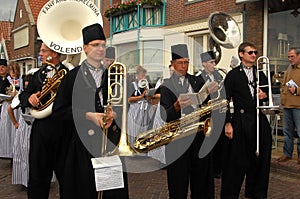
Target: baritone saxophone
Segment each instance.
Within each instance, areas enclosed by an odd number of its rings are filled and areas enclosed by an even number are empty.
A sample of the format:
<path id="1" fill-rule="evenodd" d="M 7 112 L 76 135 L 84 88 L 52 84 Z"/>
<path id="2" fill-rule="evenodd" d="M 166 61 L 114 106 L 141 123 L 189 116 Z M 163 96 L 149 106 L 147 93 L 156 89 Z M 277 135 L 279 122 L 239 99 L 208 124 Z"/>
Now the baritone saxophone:
<path id="1" fill-rule="evenodd" d="M 210 100 L 206 106 L 202 106 L 199 110 L 195 111 L 190 114 L 184 116 L 177 120 L 175 120 L 155 129 L 152 129 L 138 135 L 135 140 L 134 145 L 135 150 L 141 153 L 146 153 L 152 150 L 167 144 L 175 140 L 183 138 L 200 131 L 204 132 L 205 136 L 210 136 L 212 128 L 212 120 L 208 117 L 212 111 L 217 110 L 224 113 L 227 109 L 228 102 L 225 98 L 221 100 Z M 203 121 L 201 121 L 202 118 L 207 118 Z"/>

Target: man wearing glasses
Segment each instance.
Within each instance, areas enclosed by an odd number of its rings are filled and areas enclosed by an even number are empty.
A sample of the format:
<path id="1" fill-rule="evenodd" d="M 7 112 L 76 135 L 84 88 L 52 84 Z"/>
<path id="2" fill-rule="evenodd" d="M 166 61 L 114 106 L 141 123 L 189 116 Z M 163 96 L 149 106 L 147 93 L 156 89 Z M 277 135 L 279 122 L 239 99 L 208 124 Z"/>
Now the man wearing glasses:
<path id="1" fill-rule="evenodd" d="M 201 145 L 205 137 L 202 131 L 172 142 L 166 145 L 167 178 L 169 193 L 169 198 L 187 198 L 188 191 L 190 186 L 191 198 L 214 198 L 214 190 L 211 160 L 211 156 L 207 156 L 201 159 L 198 156 Z M 179 119 L 184 115 L 189 114 L 196 110 L 199 106 L 193 104 L 189 98 L 180 96 L 182 94 L 198 92 L 205 83 L 202 78 L 187 73 L 189 65 L 189 58 L 186 44 L 179 44 L 177 45 L 171 46 L 172 57 L 171 64 L 175 70 L 173 74 L 169 79 L 165 79 L 161 87 L 161 97 L 160 101 L 161 105 L 161 116 L 164 121 L 169 122 Z"/>
<path id="2" fill-rule="evenodd" d="M 54 171 L 58 180 L 60 188 L 60 194 L 62 193 L 63 185 L 63 173 L 65 157 L 65 146 L 67 145 L 64 141 L 64 134 L 59 128 L 61 124 L 59 120 L 54 120 L 51 115 L 39 119 L 35 119 L 32 126 L 30 137 L 29 166 L 29 179 L 27 192 L 29 199 L 37 198 L 39 199 L 44 198 L 48 198 L 52 176 Z M 49 66 L 46 62 L 53 64 L 59 70 L 63 69 L 68 70 L 60 61 L 61 54 L 52 50 L 44 43 L 42 43 L 40 49 L 40 54 L 43 64 L 41 68 L 36 72 L 34 74 L 28 85 L 19 97 L 22 109 L 29 107 L 31 108 L 38 107 L 41 102 L 44 103 L 50 98 L 51 93 L 42 99 L 40 98 L 42 89 L 48 78 L 52 78 L 56 71 L 53 67 Z"/>
<path id="3" fill-rule="evenodd" d="M 253 43 L 245 42 L 238 47 L 238 54 L 241 61 L 240 65 L 232 70 L 226 75 L 225 82 L 226 93 L 228 101 L 233 100 L 234 112 L 232 115 L 228 109 L 226 114 L 225 133 L 225 139 L 224 143 L 226 151 L 224 154 L 224 166 L 222 176 L 221 199 L 232 198 L 239 198 L 239 194 L 246 175 L 245 186 L 245 198 L 267 198 L 269 178 L 272 139 L 270 126 L 266 116 L 260 112 L 259 117 L 259 155 L 256 154 L 257 128 L 257 102 L 257 96 L 261 104 L 267 97 L 267 88 L 259 89 L 257 94 L 257 77 L 259 74 L 260 85 L 267 85 L 267 79 L 265 75 L 262 71 L 258 73 L 255 65 L 257 57 L 257 52 L 256 47 Z"/>
<path id="4" fill-rule="evenodd" d="M 94 171 L 91 158 L 102 156 L 102 128 L 106 128 L 108 132 L 107 136 L 109 140 L 106 153 L 110 151 L 115 147 L 119 140 L 120 134 L 120 129 L 116 124 L 114 119 L 115 115 L 111 109 L 108 109 L 106 116 L 104 114 L 104 106 L 107 105 L 108 79 L 105 75 L 104 68 L 101 62 L 104 58 L 106 53 L 106 39 L 101 25 L 97 23 L 87 26 L 82 29 L 83 41 L 83 49 L 86 55 L 86 59 L 82 62 L 80 66 L 76 67 L 67 74 L 63 80 L 58 90 L 56 99 L 53 106 L 53 117 L 64 122 L 63 127 L 71 137 L 66 161 L 65 174 L 65 186 L 63 198 L 83 198 L 96 199 L 98 195 L 96 188 Z M 103 198 L 111 198 L 128 199 L 127 179 L 125 175 L 124 180 L 124 188 L 109 190 L 103 192 Z M 106 119 L 106 125 L 104 122 L 104 115 Z"/>
<path id="5" fill-rule="evenodd" d="M 222 84 L 223 78 L 220 72 L 220 71 L 224 74 L 223 75 L 227 72 L 219 70 L 215 69 L 216 63 L 216 57 L 214 52 L 212 51 L 208 51 L 200 54 L 202 64 L 203 68 L 199 75 L 203 78 L 205 82 L 210 82 L 209 87 L 211 91 L 210 95 L 205 102 L 206 103 L 211 99 L 218 97 L 222 97 L 218 95 L 220 94 L 223 98 L 225 95 L 225 89 L 219 90 L 223 92 L 222 93 L 216 92 L 221 85 L 218 84 Z M 225 134 L 221 134 L 221 136 L 215 146 L 213 150 L 213 155 L 212 153 L 213 158 L 214 176 L 215 178 L 219 178 L 221 177 L 222 165 L 222 159 L 223 141 L 224 137 L 222 136 Z"/>

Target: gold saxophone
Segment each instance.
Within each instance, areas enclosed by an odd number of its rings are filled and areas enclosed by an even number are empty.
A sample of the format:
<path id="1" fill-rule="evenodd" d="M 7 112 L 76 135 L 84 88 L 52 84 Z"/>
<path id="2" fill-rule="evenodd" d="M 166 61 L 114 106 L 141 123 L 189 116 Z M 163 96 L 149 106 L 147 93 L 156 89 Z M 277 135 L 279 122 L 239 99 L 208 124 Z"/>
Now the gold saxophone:
<path id="1" fill-rule="evenodd" d="M 228 101 L 224 99 L 220 100 L 210 100 L 207 105 L 200 108 L 200 109 L 171 122 L 167 123 L 159 128 L 149 130 L 149 131 L 142 133 L 137 136 L 135 140 L 134 145 L 135 150 L 141 153 L 145 153 L 149 151 L 157 148 L 178 139 L 183 138 L 192 134 L 202 131 L 204 132 L 205 136 L 209 136 L 211 132 L 212 123 L 209 117 L 204 121 L 199 120 L 204 117 L 209 115 L 213 110 L 219 110 L 223 112 L 227 110 Z"/>

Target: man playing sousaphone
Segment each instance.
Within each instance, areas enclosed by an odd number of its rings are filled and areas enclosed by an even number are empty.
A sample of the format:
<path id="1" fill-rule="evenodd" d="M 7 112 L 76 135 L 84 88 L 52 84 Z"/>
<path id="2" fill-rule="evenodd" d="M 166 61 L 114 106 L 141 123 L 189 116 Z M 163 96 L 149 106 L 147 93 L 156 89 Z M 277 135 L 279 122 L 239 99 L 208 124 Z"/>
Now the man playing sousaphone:
<path id="1" fill-rule="evenodd" d="M 64 132 L 59 130 L 57 127 L 61 126 L 61 122 L 53 119 L 51 115 L 40 119 L 35 119 L 32 125 L 30 140 L 29 163 L 29 179 L 27 192 L 28 194 L 28 198 L 38 198 L 36 199 L 48 198 L 50 185 L 52 177 L 54 171 L 59 183 L 60 189 L 60 194 L 62 194 L 63 184 L 63 172 L 66 155 L 65 151 L 67 144 L 64 138 Z M 45 99 L 38 98 L 41 94 L 44 83 L 48 78 L 52 78 L 56 71 L 56 70 L 49 66 L 54 65 L 58 71 L 63 70 L 68 70 L 60 61 L 60 54 L 52 50 L 43 43 L 42 42 L 40 49 L 40 54 L 43 65 L 38 71 L 34 73 L 33 77 L 29 83 L 27 88 L 21 93 L 19 97 L 22 109 L 28 107 L 33 108 L 39 106 L 41 100 L 46 100 L 51 97 L 46 95 Z"/>

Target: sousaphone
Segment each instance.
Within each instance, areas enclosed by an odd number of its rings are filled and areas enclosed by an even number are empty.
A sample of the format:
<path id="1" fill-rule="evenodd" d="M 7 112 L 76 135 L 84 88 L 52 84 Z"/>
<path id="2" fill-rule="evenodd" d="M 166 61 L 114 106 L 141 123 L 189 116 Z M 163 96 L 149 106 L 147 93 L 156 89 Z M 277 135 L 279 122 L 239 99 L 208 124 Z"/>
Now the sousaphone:
<path id="1" fill-rule="evenodd" d="M 220 12 L 215 12 L 211 13 L 208 19 L 208 26 L 211 38 L 210 41 L 210 49 L 214 51 L 216 55 L 216 64 L 220 61 L 222 54 L 220 46 L 223 46 L 224 48 L 231 49 L 236 47 L 240 44 L 241 40 L 241 35 L 239 27 L 237 23 L 230 15 Z"/>
<path id="2" fill-rule="evenodd" d="M 41 39 L 49 48 L 58 53 L 67 55 L 67 63 L 63 63 L 70 69 L 69 65 L 75 66 L 79 64 L 78 56 L 82 57 L 83 44 L 82 29 L 87 26 L 98 22 L 103 27 L 103 22 L 101 14 L 96 5 L 92 2 L 87 0 L 85 1 L 77 1 L 71 0 L 57 1 L 49 0 L 42 8 L 38 16 L 37 23 L 37 29 Z M 39 119 L 44 118 L 52 114 L 52 107 L 53 103 L 49 103 L 48 107 L 41 109 L 36 109 L 32 108 L 30 112 L 33 117 Z M 52 94 L 57 92 L 51 88 L 58 88 L 58 86 L 44 85 L 41 93 Z M 52 84 L 59 84 L 61 79 L 60 77 Z M 75 59 L 77 63 L 73 63 Z M 69 57 L 75 57 L 72 59 Z M 46 91 L 45 89 L 50 89 Z"/>
<path id="3" fill-rule="evenodd" d="M 62 54 L 77 54 L 81 53 L 83 44 L 82 33 L 82 29 L 86 26 L 96 23 L 98 23 L 103 27 L 103 22 L 101 14 L 97 7 L 93 2 L 89 1 L 83 1 L 65 0 L 63 1 L 50 1 L 44 5 L 39 14 L 37 22 L 37 27 L 39 35 L 45 44 L 51 49 Z"/>

